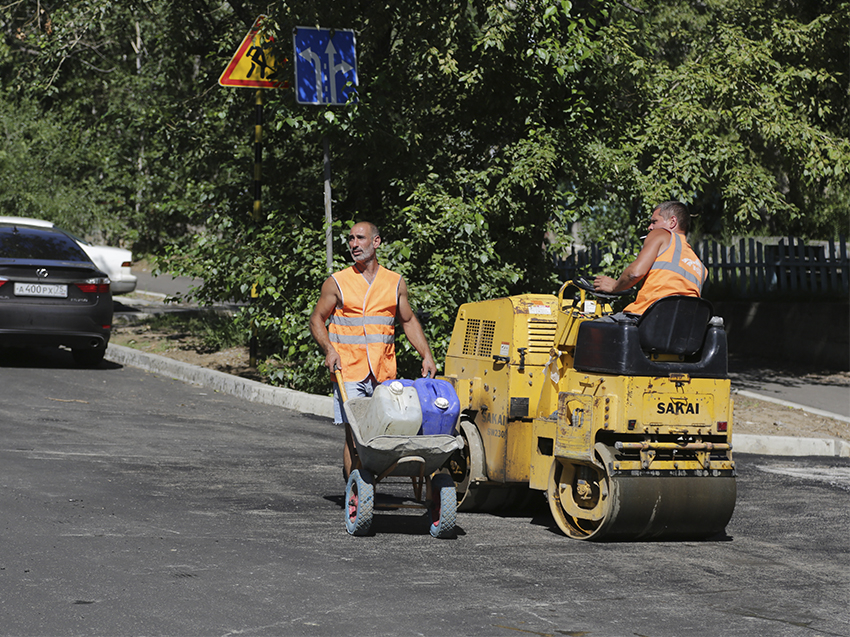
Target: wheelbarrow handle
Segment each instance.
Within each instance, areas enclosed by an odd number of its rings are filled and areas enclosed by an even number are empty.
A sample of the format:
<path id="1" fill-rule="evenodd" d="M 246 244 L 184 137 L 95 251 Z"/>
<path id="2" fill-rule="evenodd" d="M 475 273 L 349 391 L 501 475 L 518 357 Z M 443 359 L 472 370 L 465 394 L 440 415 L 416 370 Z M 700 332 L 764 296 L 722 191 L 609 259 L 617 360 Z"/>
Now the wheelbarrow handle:
<path id="1" fill-rule="evenodd" d="M 339 368 L 335 368 L 334 372 L 337 383 L 339 389 L 343 404 L 348 401 L 347 394 L 340 370 Z"/>

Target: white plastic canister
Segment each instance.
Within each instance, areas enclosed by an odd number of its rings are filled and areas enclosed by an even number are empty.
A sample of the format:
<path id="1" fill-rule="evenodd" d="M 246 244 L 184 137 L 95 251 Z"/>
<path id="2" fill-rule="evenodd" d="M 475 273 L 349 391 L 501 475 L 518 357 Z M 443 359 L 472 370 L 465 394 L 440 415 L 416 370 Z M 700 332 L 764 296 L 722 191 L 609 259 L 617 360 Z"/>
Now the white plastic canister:
<path id="1" fill-rule="evenodd" d="M 401 383 L 396 381 L 386 385 L 378 385 L 375 389 L 365 416 L 359 424 L 361 436 L 366 442 L 379 435 L 399 435 L 412 436 L 417 434 L 421 426 L 422 416 L 419 400 L 416 390 L 411 386 L 406 387 Z"/>

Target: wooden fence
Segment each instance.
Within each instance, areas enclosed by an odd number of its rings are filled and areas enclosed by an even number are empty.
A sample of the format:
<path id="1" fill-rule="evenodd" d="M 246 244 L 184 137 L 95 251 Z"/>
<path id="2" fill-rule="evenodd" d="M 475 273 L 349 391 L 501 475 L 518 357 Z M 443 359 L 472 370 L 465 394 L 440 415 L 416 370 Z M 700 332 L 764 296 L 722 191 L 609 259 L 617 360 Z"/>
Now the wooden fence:
<path id="1" fill-rule="evenodd" d="M 700 241 L 693 247 L 710 272 L 705 295 L 711 297 L 754 299 L 776 297 L 789 298 L 813 296 L 843 298 L 850 294 L 850 262 L 848 256 L 846 239 L 842 237 L 837 241 L 806 242 L 793 238 L 771 240 L 741 239 L 732 245 L 724 245 L 712 240 Z M 591 276 L 600 271 L 600 263 L 606 252 L 595 244 L 555 263 L 564 281 L 579 275 Z"/>

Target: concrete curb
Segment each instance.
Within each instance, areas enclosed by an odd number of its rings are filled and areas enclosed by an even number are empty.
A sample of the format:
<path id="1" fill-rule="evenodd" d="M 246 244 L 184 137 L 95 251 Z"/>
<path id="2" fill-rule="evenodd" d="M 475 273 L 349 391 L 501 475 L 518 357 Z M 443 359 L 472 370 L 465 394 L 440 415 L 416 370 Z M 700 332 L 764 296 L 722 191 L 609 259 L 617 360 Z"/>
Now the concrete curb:
<path id="1" fill-rule="evenodd" d="M 796 457 L 809 456 L 844 457 L 850 457 L 850 443 L 840 439 L 803 438 L 786 436 L 762 436 L 733 433 L 732 444 L 734 452 L 779 456 L 792 456 Z"/>
<path id="2" fill-rule="evenodd" d="M 120 365 L 127 365 L 238 397 L 249 401 L 276 406 L 318 416 L 333 418 L 333 407 L 332 398 L 328 396 L 318 396 L 284 388 L 273 387 L 259 382 L 204 368 L 119 345 L 109 344 L 105 358 Z M 733 433 L 732 441 L 734 452 L 783 456 L 811 456 L 850 457 L 850 442 L 837 439 L 823 439 L 776 436 L 759 436 Z M 737 392 L 761 400 L 770 400 L 762 396 L 749 392 Z M 821 415 L 842 420 L 835 415 L 820 411 Z M 800 404 L 782 403 L 792 407 L 803 408 Z"/>

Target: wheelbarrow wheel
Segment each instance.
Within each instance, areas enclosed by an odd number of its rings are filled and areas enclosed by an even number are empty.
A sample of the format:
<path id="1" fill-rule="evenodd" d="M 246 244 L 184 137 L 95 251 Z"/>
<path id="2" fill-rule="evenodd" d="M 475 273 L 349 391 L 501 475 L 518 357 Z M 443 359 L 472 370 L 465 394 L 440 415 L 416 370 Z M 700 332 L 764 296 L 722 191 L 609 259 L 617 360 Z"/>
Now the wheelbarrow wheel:
<path id="1" fill-rule="evenodd" d="M 362 536 L 368 534 L 373 518 L 374 494 L 374 487 L 372 475 L 365 471 L 361 474 L 361 470 L 354 470 L 350 473 L 346 488 L 344 509 L 346 528 L 349 534 L 356 536 Z"/>
<path id="2" fill-rule="evenodd" d="M 454 481 L 450 475 L 441 473 L 434 476 L 432 480 L 432 500 L 430 534 L 436 538 L 447 538 L 454 537 L 457 513 L 457 495 Z"/>

